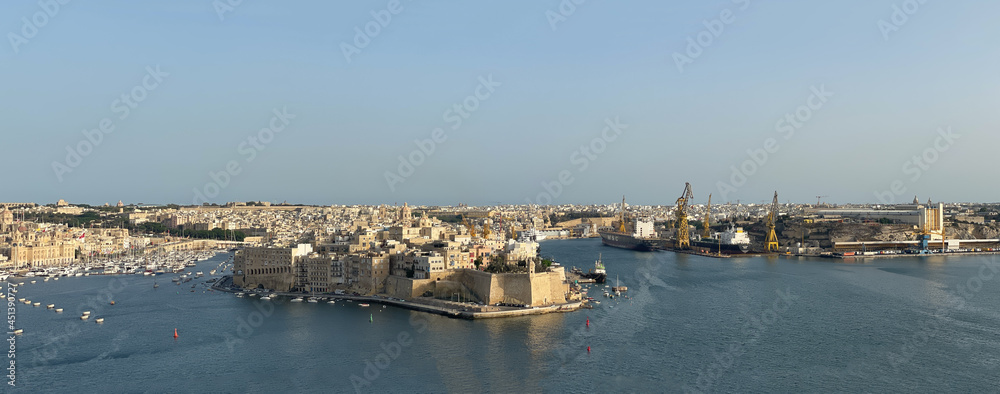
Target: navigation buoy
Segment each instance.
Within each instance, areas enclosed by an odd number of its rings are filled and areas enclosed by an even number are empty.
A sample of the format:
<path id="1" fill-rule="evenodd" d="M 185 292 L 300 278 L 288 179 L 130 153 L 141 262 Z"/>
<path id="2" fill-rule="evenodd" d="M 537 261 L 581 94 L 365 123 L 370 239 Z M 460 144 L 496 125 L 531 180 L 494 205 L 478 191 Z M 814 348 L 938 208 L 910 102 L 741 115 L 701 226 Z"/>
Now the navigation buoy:
<path id="1" fill-rule="evenodd" d="M 111 301 L 110 304 L 111 305 L 115 305 L 115 301 Z"/>
<path id="2" fill-rule="evenodd" d="M 373 322 L 373 314 L 370 314 L 370 323 Z"/>
<path id="3" fill-rule="evenodd" d="M 588 353 L 592 352 L 591 351 L 591 347 L 589 345 L 587 348 Z"/>
<path id="4" fill-rule="evenodd" d="M 173 335 L 174 339 L 177 339 L 178 337 L 177 329 L 175 328 L 174 334 Z"/>
<path id="5" fill-rule="evenodd" d="M 588 317 L 586 321 L 586 326 L 589 327 L 590 322 Z"/>

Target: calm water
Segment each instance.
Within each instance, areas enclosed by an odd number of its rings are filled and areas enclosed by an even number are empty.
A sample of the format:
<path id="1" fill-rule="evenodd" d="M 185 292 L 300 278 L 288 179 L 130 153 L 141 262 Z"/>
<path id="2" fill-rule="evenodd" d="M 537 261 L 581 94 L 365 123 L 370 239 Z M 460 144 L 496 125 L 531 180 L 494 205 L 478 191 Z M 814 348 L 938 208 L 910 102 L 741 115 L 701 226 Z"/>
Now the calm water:
<path id="1" fill-rule="evenodd" d="M 465 321 L 378 306 L 362 308 L 353 303 L 321 304 L 258 301 L 203 290 L 204 279 L 177 286 L 166 276 L 155 279 L 147 277 L 81 277 L 24 285 L 17 296 L 43 303 L 39 308 L 18 304 L 15 318 L 25 334 L 16 338 L 17 392 L 356 392 L 452 392 L 680 392 L 684 388 L 723 392 L 993 392 L 1000 386 L 1000 279 L 982 257 L 897 258 L 857 264 L 817 259 L 713 259 L 662 252 L 645 254 L 604 247 L 593 240 L 543 241 L 541 251 L 567 265 L 588 269 L 601 251 L 612 281 L 617 276 L 633 298 L 608 301 L 597 289 L 591 294 L 602 303 L 592 310 L 512 319 Z M 83 309 L 107 320 L 103 325 L 78 319 Z M 225 258 L 221 255 L 190 270 L 208 272 Z M 66 310 L 62 315 L 44 308 L 49 302 Z"/>

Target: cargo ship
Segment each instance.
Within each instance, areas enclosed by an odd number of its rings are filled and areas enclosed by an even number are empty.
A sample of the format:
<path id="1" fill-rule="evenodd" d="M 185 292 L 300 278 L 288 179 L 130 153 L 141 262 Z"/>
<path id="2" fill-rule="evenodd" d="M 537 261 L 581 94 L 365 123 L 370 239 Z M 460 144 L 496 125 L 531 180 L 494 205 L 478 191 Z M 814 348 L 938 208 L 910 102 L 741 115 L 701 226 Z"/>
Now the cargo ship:
<path id="1" fill-rule="evenodd" d="M 655 250 L 655 239 L 656 235 L 652 221 L 643 219 L 629 220 L 626 213 L 625 198 L 623 197 L 619 219 L 612 223 L 612 228 L 605 228 L 598 231 L 604 245 L 620 248 L 646 252 Z"/>
<path id="2" fill-rule="evenodd" d="M 744 232 L 742 227 L 736 227 L 732 225 L 726 231 L 713 233 L 711 238 L 703 238 L 697 241 L 692 241 L 692 247 L 698 248 L 710 253 L 735 254 L 741 254 L 750 252 L 750 239 L 748 234 Z"/>

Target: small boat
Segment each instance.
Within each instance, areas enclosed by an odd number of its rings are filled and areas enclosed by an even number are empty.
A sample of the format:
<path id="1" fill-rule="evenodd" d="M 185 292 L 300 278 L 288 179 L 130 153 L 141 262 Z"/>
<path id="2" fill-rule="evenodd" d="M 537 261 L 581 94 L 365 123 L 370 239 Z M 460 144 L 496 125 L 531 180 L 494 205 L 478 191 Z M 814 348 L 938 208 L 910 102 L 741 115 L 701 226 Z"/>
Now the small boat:
<path id="1" fill-rule="evenodd" d="M 110 305 L 115 305 L 115 301 L 110 301 Z"/>
<path id="2" fill-rule="evenodd" d="M 15 335 L 19 335 L 23 334 L 23 329 L 18 329 L 13 332 Z"/>
<path id="3" fill-rule="evenodd" d="M 40 302 L 35 302 L 34 301 L 33 306 L 37 307 L 41 305 Z"/>
<path id="4" fill-rule="evenodd" d="M 154 288 L 158 288 L 159 286 L 159 285 L 154 283 L 153 289 Z"/>
<path id="5" fill-rule="evenodd" d="M 265 296 L 260 298 L 262 300 L 270 300 L 273 298 L 270 296 Z"/>
<path id="6" fill-rule="evenodd" d="M 317 303 L 318 301 L 319 300 L 315 297 L 312 297 L 308 299 L 309 304 L 310 303 Z"/>
<path id="7" fill-rule="evenodd" d="M 85 320 L 89 319 L 90 316 L 88 315 L 84 315 L 80 317 L 82 319 L 80 320 Z"/>
<path id="8" fill-rule="evenodd" d="M 59 308 L 55 309 L 55 312 L 58 313 L 62 313 L 63 311 L 63 309 L 62 308 Z"/>
<path id="9" fill-rule="evenodd" d="M 337 302 L 334 300 L 330 301 L 329 300 L 328 304 L 334 304 Z"/>
<path id="10" fill-rule="evenodd" d="M 297 297 L 293 299 L 289 302 L 302 302 L 305 300 L 301 297 Z"/>
<path id="11" fill-rule="evenodd" d="M 94 321 L 99 324 L 100 324 L 104 322 L 104 318 L 99 318 Z"/>
<path id="12" fill-rule="evenodd" d="M 33 280 L 29 283 L 34 284 L 37 282 L 34 280 Z"/>
<path id="13" fill-rule="evenodd" d="M 91 311 L 84 311 L 83 314 L 85 316 L 89 316 L 91 313 Z"/>
<path id="14" fill-rule="evenodd" d="M 55 305 L 53 304 L 48 304 L 47 307 L 47 309 L 53 309 Z"/>
<path id="15" fill-rule="evenodd" d="M 371 306 L 367 303 L 359 303 L 358 305 L 361 307 L 368 307 Z"/>

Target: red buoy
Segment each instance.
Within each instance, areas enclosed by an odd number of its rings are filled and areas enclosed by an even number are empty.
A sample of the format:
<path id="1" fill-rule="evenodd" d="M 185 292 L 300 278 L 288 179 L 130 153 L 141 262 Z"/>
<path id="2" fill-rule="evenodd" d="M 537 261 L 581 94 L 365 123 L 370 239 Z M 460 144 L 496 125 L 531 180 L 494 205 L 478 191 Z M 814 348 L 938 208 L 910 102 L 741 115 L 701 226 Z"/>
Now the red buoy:
<path id="1" fill-rule="evenodd" d="M 176 327 L 173 335 L 173 336 L 176 340 L 178 337 L 178 335 Z"/>
<path id="2" fill-rule="evenodd" d="M 591 347 L 589 345 L 587 348 L 588 353 L 592 352 L 591 351 Z"/>
<path id="3" fill-rule="evenodd" d="M 590 322 L 588 317 L 586 321 L 586 326 L 589 327 Z"/>

